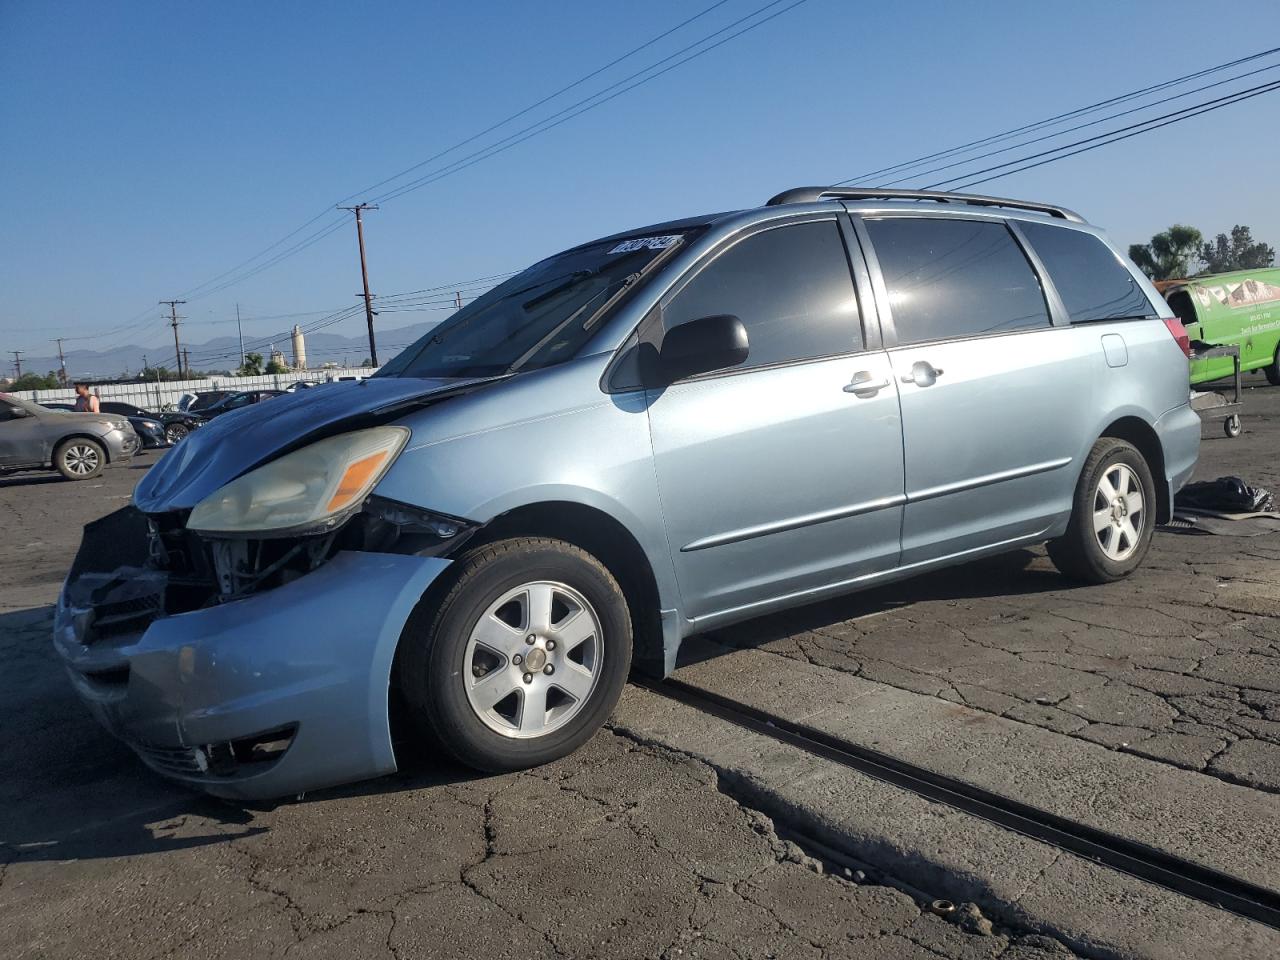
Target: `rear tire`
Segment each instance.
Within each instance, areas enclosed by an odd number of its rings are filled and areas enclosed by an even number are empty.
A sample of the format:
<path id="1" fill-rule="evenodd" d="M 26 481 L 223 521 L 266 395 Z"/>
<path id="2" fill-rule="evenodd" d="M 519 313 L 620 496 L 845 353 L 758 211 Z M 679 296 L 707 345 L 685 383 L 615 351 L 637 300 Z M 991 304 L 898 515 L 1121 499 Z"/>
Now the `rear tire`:
<path id="1" fill-rule="evenodd" d="M 590 738 L 609 716 L 620 695 L 630 667 L 632 648 L 631 620 L 626 600 L 614 577 L 595 557 L 566 542 L 543 538 L 508 539 L 475 549 L 455 564 L 456 572 L 442 597 L 438 593 L 421 600 L 402 633 L 395 676 L 417 727 L 463 764 L 488 772 L 506 772 L 541 765 L 569 754 Z"/>
<path id="2" fill-rule="evenodd" d="M 102 446 L 95 441 L 85 438 L 73 438 L 62 442 L 56 449 L 53 458 L 53 465 L 65 479 L 72 480 L 82 480 L 95 478 L 101 474 L 106 461 L 106 455 Z"/>
<path id="3" fill-rule="evenodd" d="M 165 436 L 170 444 L 177 444 L 189 434 L 189 429 L 184 423 L 176 422 L 167 425 L 165 428 Z"/>
<path id="4" fill-rule="evenodd" d="M 1133 444 L 1113 437 L 1102 437 L 1095 443 L 1084 465 L 1074 494 L 1072 514 L 1065 535 L 1048 543 L 1048 552 L 1057 569 L 1070 578 L 1093 584 L 1109 583 L 1124 578 L 1139 566 L 1147 553 L 1154 530 L 1157 505 L 1154 483 L 1146 460 Z"/>
<path id="5" fill-rule="evenodd" d="M 1278 347 L 1272 362 L 1264 369 L 1264 373 L 1268 382 L 1273 386 L 1280 386 L 1280 347 Z"/>

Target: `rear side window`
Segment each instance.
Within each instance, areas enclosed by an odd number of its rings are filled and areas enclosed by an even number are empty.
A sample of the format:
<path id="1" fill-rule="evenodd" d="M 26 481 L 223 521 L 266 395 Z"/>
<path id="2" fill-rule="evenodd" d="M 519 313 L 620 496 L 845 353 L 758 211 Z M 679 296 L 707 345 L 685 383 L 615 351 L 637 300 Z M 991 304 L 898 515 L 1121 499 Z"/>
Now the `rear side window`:
<path id="1" fill-rule="evenodd" d="M 703 317 L 724 314 L 736 315 L 747 328 L 749 343 L 748 367 L 850 353 L 863 349 L 857 298 L 841 234 L 834 221 L 816 221 L 773 228 L 751 236 L 732 246 L 694 276 L 663 310 L 664 329 Z"/>
<path id="2" fill-rule="evenodd" d="M 1128 270 L 1106 244 L 1091 234 L 1047 224 L 1021 222 L 1019 226 L 1044 265 L 1065 306 L 1071 322 L 1149 317 L 1157 314 L 1145 294 Z"/>
<path id="3" fill-rule="evenodd" d="M 1050 325 L 1049 315 L 1041 286 L 1023 251 L 1005 225 L 1001 222 L 934 218 L 885 218 L 866 222 L 885 283 L 894 327 L 900 344 L 986 335 Z"/>

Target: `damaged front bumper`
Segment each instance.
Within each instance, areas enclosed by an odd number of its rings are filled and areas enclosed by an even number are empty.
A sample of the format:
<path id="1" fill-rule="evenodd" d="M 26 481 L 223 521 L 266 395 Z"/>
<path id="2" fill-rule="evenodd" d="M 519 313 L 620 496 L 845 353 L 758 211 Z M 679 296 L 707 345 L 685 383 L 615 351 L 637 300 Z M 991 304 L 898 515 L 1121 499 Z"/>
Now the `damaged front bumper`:
<path id="1" fill-rule="evenodd" d="M 389 686 L 396 645 L 415 604 L 450 562 L 440 558 L 343 550 L 308 574 L 269 591 L 230 602 L 149 620 L 144 628 L 129 630 L 128 609 L 146 604 L 150 585 L 135 581 L 107 585 L 97 599 L 119 602 L 118 620 L 112 630 L 93 630 L 94 612 L 83 591 L 65 586 L 56 611 L 54 642 L 78 694 L 103 726 L 130 745 L 153 770 L 213 794 L 238 799 L 265 799 L 386 774 L 396 770 L 389 723 Z"/>

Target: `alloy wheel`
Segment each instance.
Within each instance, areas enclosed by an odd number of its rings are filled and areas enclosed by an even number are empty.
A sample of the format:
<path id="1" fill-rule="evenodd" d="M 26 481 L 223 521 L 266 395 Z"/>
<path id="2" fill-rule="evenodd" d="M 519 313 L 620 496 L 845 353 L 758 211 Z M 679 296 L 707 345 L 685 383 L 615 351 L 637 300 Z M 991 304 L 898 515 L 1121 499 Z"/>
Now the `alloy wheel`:
<path id="1" fill-rule="evenodd" d="M 97 450 L 90 446 L 83 444 L 77 444 L 68 448 L 64 455 L 64 463 L 69 471 L 79 476 L 88 476 L 97 471 L 100 465 L 100 459 Z"/>
<path id="2" fill-rule="evenodd" d="M 552 581 L 535 581 L 511 589 L 490 604 L 473 627 L 464 655 L 463 679 L 470 707 L 488 728 L 504 736 L 525 739 L 543 736 L 567 724 L 586 705 L 602 674 L 604 648 L 599 619 L 583 595 L 566 584 Z"/>
<path id="3" fill-rule="evenodd" d="M 1138 548 L 1145 520 L 1145 504 L 1141 484 L 1134 470 L 1124 463 L 1114 463 L 1104 471 L 1095 490 L 1093 506 L 1093 526 L 1098 543 L 1107 559 L 1118 562 L 1127 559 Z"/>

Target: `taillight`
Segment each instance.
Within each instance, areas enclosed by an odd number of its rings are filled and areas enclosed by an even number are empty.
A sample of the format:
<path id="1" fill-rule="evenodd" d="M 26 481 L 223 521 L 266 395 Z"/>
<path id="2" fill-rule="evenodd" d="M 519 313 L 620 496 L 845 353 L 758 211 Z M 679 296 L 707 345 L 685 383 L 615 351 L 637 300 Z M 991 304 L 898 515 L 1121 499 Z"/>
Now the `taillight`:
<path id="1" fill-rule="evenodd" d="M 1189 359 L 1192 354 L 1189 335 L 1179 319 L 1175 317 L 1164 318 L 1164 323 L 1182 351 Z"/>

